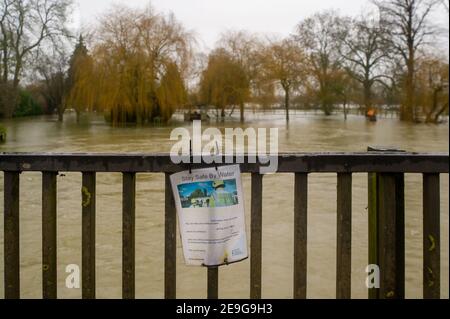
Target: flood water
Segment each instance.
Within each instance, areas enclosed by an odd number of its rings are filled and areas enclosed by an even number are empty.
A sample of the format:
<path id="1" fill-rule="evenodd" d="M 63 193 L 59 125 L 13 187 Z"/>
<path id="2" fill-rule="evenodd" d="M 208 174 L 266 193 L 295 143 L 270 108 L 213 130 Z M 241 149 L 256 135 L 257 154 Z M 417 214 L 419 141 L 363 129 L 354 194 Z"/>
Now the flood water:
<path id="1" fill-rule="evenodd" d="M 293 114 L 288 128 L 285 124 L 284 113 L 249 114 L 245 127 L 279 127 L 279 152 L 296 152 L 365 151 L 369 145 L 383 145 L 396 146 L 407 151 L 434 152 L 448 152 L 449 124 L 433 125 L 400 123 L 396 118 L 382 118 L 376 123 L 368 123 L 363 117 L 351 116 L 345 122 L 342 115 L 328 117 L 306 113 Z M 0 145 L 0 152 L 113 152 L 122 153 L 169 152 L 173 142 L 169 140 L 171 130 L 179 125 L 190 129 L 190 123 L 176 122 L 167 126 L 114 128 L 106 124 L 101 117 L 83 118 L 82 123 L 76 124 L 73 114 L 67 114 L 63 125 L 51 117 L 19 119 L 2 122 L 8 131 L 8 142 Z M 262 297 L 267 298 L 291 298 L 293 289 L 293 229 L 294 177 L 291 173 L 264 176 L 263 203 L 263 242 Z M 164 176 L 160 174 L 138 174 L 136 206 L 136 297 L 141 298 L 164 298 Z M 311 174 L 309 181 L 308 242 L 308 298 L 334 298 L 336 271 L 336 174 Z M 97 177 L 97 241 L 96 252 L 97 298 L 121 298 L 121 228 L 122 224 L 121 201 L 121 174 L 99 173 Z M 21 177 L 20 204 L 21 294 L 23 298 L 42 298 L 41 258 L 41 173 L 22 173 Z M 81 289 L 69 289 L 65 287 L 65 267 L 70 264 L 81 264 L 81 173 L 66 173 L 58 177 L 58 298 L 80 298 Z M 406 174 L 406 297 L 411 298 L 422 298 L 422 179 L 420 174 Z M 355 174 L 353 182 L 352 239 L 352 298 L 368 298 L 365 284 L 368 249 L 367 174 Z M 177 298 L 206 298 L 206 269 L 184 266 L 180 239 L 177 241 Z M 250 263 L 246 261 L 219 269 L 219 297 L 224 298 L 247 298 L 249 294 Z M 441 175 L 441 296 L 449 298 L 449 243 L 448 175 Z M 248 235 L 250 208 L 250 176 L 244 173 L 243 179 Z M 0 273 L 3 274 L 3 218 L 0 218 Z M 238 121 L 219 123 L 213 122 L 209 124 L 220 128 L 240 126 Z M 0 297 L 4 295 L 4 282 L 1 274 Z M 0 194 L 3 194 L 3 175 L 0 173 Z M 0 195 L 0 207 L 3 207 L 3 195 Z"/>

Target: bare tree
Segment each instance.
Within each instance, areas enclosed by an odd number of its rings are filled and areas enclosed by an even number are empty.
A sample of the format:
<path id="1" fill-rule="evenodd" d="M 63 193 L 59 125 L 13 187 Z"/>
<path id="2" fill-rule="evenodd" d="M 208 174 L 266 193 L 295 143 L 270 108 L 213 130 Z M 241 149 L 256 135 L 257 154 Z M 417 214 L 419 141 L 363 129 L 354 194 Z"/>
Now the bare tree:
<path id="1" fill-rule="evenodd" d="M 401 57 L 406 68 L 406 73 L 404 83 L 404 100 L 401 107 L 401 120 L 410 121 L 416 120 L 415 82 L 416 62 L 418 50 L 428 43 L 431 37 L 437 33 L 429 21 L 429 16 L 433 9 L 441 0 L 374 0 L 374 3 L 379 7 L 382 22 L 391 32 L 394 48 Z"/>
<path id="2" fill-rule="evenodd" d="M 0 74 L 2 80 L 6 79 L 8 71 L 7 63 L 9 59 L 9 34 L 7 33 L 6 24 L 10 6 L 10 1 L 4 0 L 0 4 L 0 62 L 1 60 L 0 69 Z"/>
<path id="3" fill-rule="evenodd" d="M 59 37 L 68 35 L 68 31 L 66 27 L 66 21 L 73 0 L 1 0 L 0 7 L 0 28 L 1 34 L 0 43 L 2 54 L 2 76 L 0 79 L 0 86 L 4 91 L 7 86 L 11 94 L 2 94 L 2 98 L 0 102 L 3 107 L 3 115 L 6 117 L 11 117 L 17 102 L 17 93 L 23 70 L 27 60 L 31 54 L 47 41 L 51 43 L 58 41 Z"/>
<path id="4" fill-rule="evenodd" d="M 10 70 L 9 62 L 11 59 L 10 36 L 7 27 L 7 21 L 9 14 L 11 5 L 11 1 L 5 0 L 0 1 L 0 61 L 1 59 L 0 66 L 0 116 L 4 116 L 6 112 L 4 103 L 9 100 L 9 96 L 11 91 L 8 87 L 8 77 Z"/>
<path id="5" fill-rule="evenodd" d="M 343 28 L 342 21 L 335 11 L 325 11 L 316 14 L 304 20 L 297 27 L 297 31 L 294 36 L 301 47 L 305 50 L 308 58 L 311 77 L 313 80 L 311 87 L 314 87 L 315 95 L 325 114 L 330 115 L 335 101 L 334 82 L 334 74 L 339 73 L 342 66 L 341 43 L 339 34 L 342 34 L 341 28 Z"/>
<path id="6" fill-rule="evenodd" d="M 371 16 L 367 17 L 362 17 L 358 20 L 348 21 L 350 27 L 345 29 L 341 37 L 342 42 L 341 53 L 346 62 L 348 73 L 363 87 L 363 103 L 366 113 L 373 107 L 373 96 L 372 87 L 376 82 L 380 82 L 387 78 L 386 65 L 386 61 L 391 54 L 391 46 L 388 37 L 388 32 L 382 25 L 377 18 Z"/>
<path id="7" fill-rule="evenodd" d="M 36 62 L 36 75 L 40 77 L 39 86 L 39 91 L 45 101 L 48 110 L 52 113 L 56 111 L 58 115 L 58 120 L 62 122 L 65 109 L 64 99 L 66 92 L 66 71 L 68 63 L 68 58 L 66 52 L 56 52 L 56 51 L 51 54 L 41 54 Z"/>
<path id="8" fill-rule="evenodd" d="M 264 66 L 264 72 L 266 75 L 267 80 L 276 82 L 280 85 L 284 92 L 285 96 L 286 121 L 289 122 L 290 119 L 289 114 L 291 93 L 300 86 L 301 80 L 305 78 L 305 63 L 306 61 L 304 53 L 298 45 L 291 39 L 285 39 L 283 40 L 270 43 L 263 56 Z"/>

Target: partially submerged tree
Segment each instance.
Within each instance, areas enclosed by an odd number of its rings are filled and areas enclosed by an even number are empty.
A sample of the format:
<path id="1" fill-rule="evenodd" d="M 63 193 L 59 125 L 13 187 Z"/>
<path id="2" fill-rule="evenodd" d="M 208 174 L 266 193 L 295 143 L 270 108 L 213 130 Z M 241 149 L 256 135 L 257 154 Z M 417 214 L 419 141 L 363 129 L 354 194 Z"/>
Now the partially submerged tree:
<path id="1" fill-rule="evenodd" d="M 94 107 L 96 96 L 95 86 L 91 85 L 92 81 L 98 79 L 94 73 L 92 56 L 90 56 L 82 35 L 81 34 L 69 62 L 69 67 L 65 81 L 66 93 L 66 99 L 59 110 L 59 119 L 62 121 L 63 114 L 66 108 L 72 108 L 76 113 L 76 119 L 79 123 L 81 111 L 82 112 L 87 109 Z"/>
<path id="2" fill-rule="evenodd" d="M 18 91 L 24 67 L 27 62 L 40 46 L 46 43 L 56 43 L 60 37 L 64 37 L 68 35 L 66 24 L 72 1 L 70 0 L 0 0 L 0 53 L 1 62 L 0 91 L 0 114 L 6 117 L 11 117 L 18 101 Z"/>
<path id="3" fill-rule="evenodd" d="M 219 47 L 226 51 L 233 60 L 233 62 L 239 66 L 239 70 L 243 73 L 240 77 L 242 79 L 246 78 L 252 93 L 257 94 L 261 71 L 261 64 L 260 53 L 263 45 L 256 35 L 251 34 L 245 31 L 231 31 L 224 33 L 219 41 Z M 239 106 L 240 108 L 240 119 L 242 123 L 244 120 L 244 107 L 246 102 L 251 99 L 251 94 L 247 94 L 247 100 L 241 99 Z"/>
<path id="4" fill-rule="evenodd" d="M 92 63 L 92 67 L 80 68 L 91 71 L 91 77 L 85 76 L 76 77 L 74 85 L 78 91 L 94 89 L 96 94 L 95 101 L 86 101 L 85 94 L 78 94 L 82 101 L 76 96 L 71 99 L 71 103 L 85 105 L 89 108 L 103 109 L 106 117 L 114 124 L 133 122 L 140 124 L 150 121 L 165 121 L 169 120 L 174 109 L 183 105 L 186 94 L 184 84 L 180 85 L 184 80 L 184 75 L 191 53 L 191 45 L 192 37 L 172 15 L 165 15 L 155 12 L 150 6 L 144 10 L 134 10 L 116 5 L 111 12 L 102 18 L 96 36 L 97 40 L 93 45 L 91 52 L 92 60 L 87 58 L 87 63 Z M 168 83 L 175 81 L 176 85 Z"/>
<path id="5" fill-rule="evenodd" d="M 366 114 L 373 106 L 373 87 L 375 83 L 381 82 L 387 78 L 386 68 L 388 59 L 391 54 L 391 46 L 388 36 L 388 32 L 376 17 L 370 15 L 359 19 L 347 22 L 349 27 L 344 29 L 340 37 L 342 42 L 341 53 L 345 61 L 345 65 L 348 72 L 361 86 L 363 94 L 362 101 L 362 105 L 364 105 Z"/>
<path id="6" fill-rule="evenodd" d="M 430 14 L 435 6 L 439 3 L 439 0 L 374 0 L 380 11 L 382 23 L 390 32 L 393 45 L 396 51 L 402 58 L 406 71 L 404 83 L 404 98 L 401 107 L 400 116 L 401 120 L 408 121 L 412 121 L 416 120 L 416 106 L 417 104 L 415 90 L 418 53 L 420 49 L 429 43 L 430 39 L 436 32 L 429 20 Z"/>
<path id="7" fill-rule="evenodd" d="M 66 77 L 64 67 L 65 69 L 64 61 L 55 59 L 65 59 L 62 57 L 54 57 L 55 60 L 51 60 L 47 57 L 43 59 L 42 64 L 38 66 L 37 71 L 42 78 L 40 82 L 40 93 L 43 97 L 45 101 L 47 109 L 52 113 L 56 112 L 58 115 L 58 121 L 62 121 L 65 108 L 65 100 L 66 90 L 65 83 Z"/>
<path id="8" fill-rule="evenodd" d="M 41 101 L 47 114 L 58 114 L 58 121 L 62 121 L 64 112 L 66 107 L 67 88 L 67 74 L 69 62 L 69 57 L 68 50 L 70 43 L 62 43 L 51 46 L 40 48 L 35 56 L 33 63 L 28 67 L 33 71 L 31 79 L 33 79 L 33 85 L 31 87 L 34 97 Z"/>
<path id="9" fill-rule="evenodd" d="M 175 111 L 177 106 L 183 105 L 187 100 L 187 93 L 185 85 L 184 80 L 176 63 L 169 63 L 166 65 L 166 69 L 158 87 L 156 91 L 156 100 L 159 102 L 155 104 L 157 107 L 153 109 L 153 113 L 152 117 L 160 116 L 164 119 L 169 119 Z"/>
<path id="10" fill-rule="evenodd" d="M 305 80 L 305 63 L 306 61 L 304 53 L 298 45 L 291 39 L 285 39 L 280 41 L 276 41 L 269 44 L 263 55 L 263 72 L 267 81 L 279 84 L 284 93 L 284 105 L 286 112 L 286 121 L 289 122 L 290 118 L 289 114 L 291 95 L 301 84 L 301 80 Z"/>
<path id="11" fill-rule="evenodd" d="M 334 105 L 337 101 L 337 96 L 334 87 L 333 79 L 336 73 L 340 72 L 342 65 L 341 47 L 343 42 L 340 39 L 341 29 L 343 28 L 342 21 L 334 11 L 324 11 L 307 18 L 298 25 L 294 37 L 305 52 L 308 59 L 310 79 L 313 83 L 310 84 L 310 90 L 315 92 L 317 102 L 322 108 L 326 115 L 330 115 Z"/>
<path id="12" fill-rule="evenodd" d="M 204 103 L 215 106 L 218 111 L 220 110 L 220 117 L 225 118 L 225 108 L 231 106 L 236 106 L 243 105 L 248 99 L 250 95 L 250 87 L 248 78 L 240 63 L 239 63 L 227 52 L 223 49 L 217 49 L 210 54 L 207 67 L 203 72 L 200 83 L 200 93 Z"/>
<path id="13" fill-rule="evenodd" d="M 358 81 L 348 72 L 342 69 L 333 73 L 332 89 L 336 96 L 335 100 L 342 105 L 344 115 L 344 119 L 347 120 L 348 112 L 348 107 L 351 103 L 355 101 L 359 88 L 357 85 Z"/>
<path id="14" fill-rule="evenodd" d="M 443 59 L 431 56 L 427 56 L 418 60 L 418 65 L 416 79 L 416 84 L 417 102 L 424 114 L 426 123 L 438 123 L 440 117 L 444 112 L 448 112 L 449 106 L 449 63 Z"/>

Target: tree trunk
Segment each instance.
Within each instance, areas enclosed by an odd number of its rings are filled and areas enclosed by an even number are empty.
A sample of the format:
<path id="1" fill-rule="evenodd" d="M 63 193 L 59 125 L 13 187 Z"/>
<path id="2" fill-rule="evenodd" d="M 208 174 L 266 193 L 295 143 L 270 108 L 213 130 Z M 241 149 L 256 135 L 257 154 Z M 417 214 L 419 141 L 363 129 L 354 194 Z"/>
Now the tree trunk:
<path id="1" fill-rule="evenodd" d="M 226 107 L 222 107 L 221 112 L 221 118 L 224 119 L 226 117 L 225 108 Z"/>
<path id="2" fill-rule="evenodd" d="M 331 106 L 328 100 L 328 98 L 324 98 L 322 101 L 322 108 L 326 116 L 330 116 L 332 114 L 331 110 Z"/>
<path id="3" fill-rule="evenodd" d="M 431 104 L 431 108 L 428 110 L 425 109 L 426 116 L 425 123 L 434 123 L 435 119 L 434 115 L 438 108 L 438 97 L 439 89 L 434 89 L 433 91 Z"/>
<path id="4" fill-rule="evenodd" d="M 243 123 L 245 119 L 244 118 L 244 103 L 240 103 L 240 122 Z"/>
<path id="5" fill-rule="evenodd" d="M 143 121 L 143 119 L 142 121 L 143 117 L 141 113 L 141 110 L 138 108 L 136 108 L 136 123 L 138 126 L 142 125 Z"/>
<path id="6" fill-rule="evenodd" d="M 0 105 L 2 106 L 3 110 L 3 117 L 6 118 L 12 118 L 17 104 L 18 98 L 18 90 L 9 84 L 7 83 L 3 83 L 0 88 Z"/>
<path id="7" fill-rule="evenodd" d="M 344 112 L 344 119 L 346 122 L 347 118 L 347 100 L 348 99 L 344 98 L 343 108 Z"/>
<path id="8" fill-rule="evenodd" d="M 329 95 L 330 91 L 330 87 L 328 83 L 326 81 L 325 83 L 321 83 L 320 86 L 319 95 L 320 93 L 319 99 L 323 111 L 326 116 L 330 116 L 331 114 L 330 99 Z"/>
<path id="9" fill-rule="evenodd" d="M 434 123 L 438 123 L 439 122 L 439 118 L 445 111 L 446 109 L 447 111 L 449 104 L 447 103 L 449 102 L 445 103 L 441 109 L 435 114 L 434 119 Z"/>
<path id="10" fill-rule="evenodd" d="M 64 101 L 57 102 L 56 107 L 57 112 L 58 116 L 58 120 L 59 122 L 63 122 L 63 120 L 65 109 L 65 102 L 63 98 L 62 100 Z"/>
<path id="11" fill-rule="evenodd" d="M 285 101 L 286 117 L 286 122 L 289 122 L 290 120 L 289 110 L 290 106 L 290 95 L 289 88 L 285 88 Z"/>
<path id="12" fill-rule="evenodd" d="M 365 113 L 366 117 L 369 111 L 372 107 L 372 101 L 371 86 L 370 82 L 369 82 L 366 80 L 363 85 L 364 87 L 364 101 Z"/>
<path id="13" fill-rule="evenodd" d="M 411 122 L 415 120 L 415 82 L 414 84 L 415 64 L 414 50 L 411 46 L 409 50 L 409 55 L 407 63 L 407 71 L 405 85 L 405 98 L 402 104 L 401 109 L 400 120 L 405 121 Z"/>

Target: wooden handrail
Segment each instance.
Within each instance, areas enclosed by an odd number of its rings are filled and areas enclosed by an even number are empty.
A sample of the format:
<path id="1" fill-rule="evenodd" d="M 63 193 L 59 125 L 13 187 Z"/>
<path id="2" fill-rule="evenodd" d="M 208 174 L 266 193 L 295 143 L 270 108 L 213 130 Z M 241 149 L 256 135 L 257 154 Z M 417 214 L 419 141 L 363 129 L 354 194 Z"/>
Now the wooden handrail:
<path id="1" fill-rule="evenodd" d="M 295 173 L 294 206 L 294 230 L 293 298 L 307 298 L 307 249 L 308 173 L 337 173 L 337 225 L 336 298 L 351 298 L 351 265 L 352 173 L 368 173 L 369 229 L 369 263 L 377 263 L 382 270 L 380 290 L 369 289 L 369 298 L 404 298 L 404 226 L 404 173 L 423 173 L 423 264 L 424 298 L 440 298 L 440 182 L 440 174 L 449 172 L 449 154 L 426 154 L 385 151 L 373 153 L 314 153 L 277 155 L 278 173 Z M 82 218 L 82 298 L 95 298 L 96 284 L 95 274 L 96 190 L 96 172 L 121 172 L 123 177 L 122 224 L 122 296 L 126 299 L 135 299 L 135 217 L 136 173 L 165 173 L 165 258 L 164 266 L 165 298 L 176 298 L 176 212 L 169 174 L 190 168 L 188 164 L 174 164 L 168 154 L 62 154 L 0 153 L 0 171 L 4 171 L 4 228 L 5 298 L 20 298 L 19 191 L 20 172 L 42 172 L 42 246 L 43 298 L 57 298 L 57 246 L 56 222 L 57 176 L 58 172 L 78 172 L 82 174 L 81 200 Z M 250 157 L 245 157 L 245 162 L 240 164 L 242 173 L 251 173 L 250 297 L 256 299 L 262 298 L 262 208 L 263 175 L 258 172 L 262 164 L 248 162 Z M 219 298 L 218 280 L 219 268 L 209 268 L 207 272 L 208 283 L 207 292 L 208 298 Z M 233 156 L 223 156 L 223 162 L 232 164 L 237 158 Z M 192 164 L 191 169 L 211 166 L 205 164 Z"/>
<path id="2" fill-rule="evenodd" d="M 449 155 L 444 153 L 429 154 L 413 153 L 379 152 L 375 153 L 368 152 L 366 153 L 303 153 L 295 154 L 283 153 L 274 157 L 278 162 L 278 173 L 359 173 L 370 172 L 401 173 L 449 173 Z M 0 171 L 20 171 L 87 172 L 135 172 L 173 173 L 188 169 L 190 164 L 174 164 L 168 154 L 53 154 L 31 153 L 0 153 Z M 246 163 L 240 163 L 242 173 L 258 173 L 261 166 L 267 166 L 259 163 L 248 163 L 248 155 L 244 157 Z M 222 163 L 237 163 L 236 156 L 222 156 Z M 206 164 L 192 164 L 192 168 L 204 168 Z M 201 159 L 194 155 L 194 162 L 204 163 Z"/>

